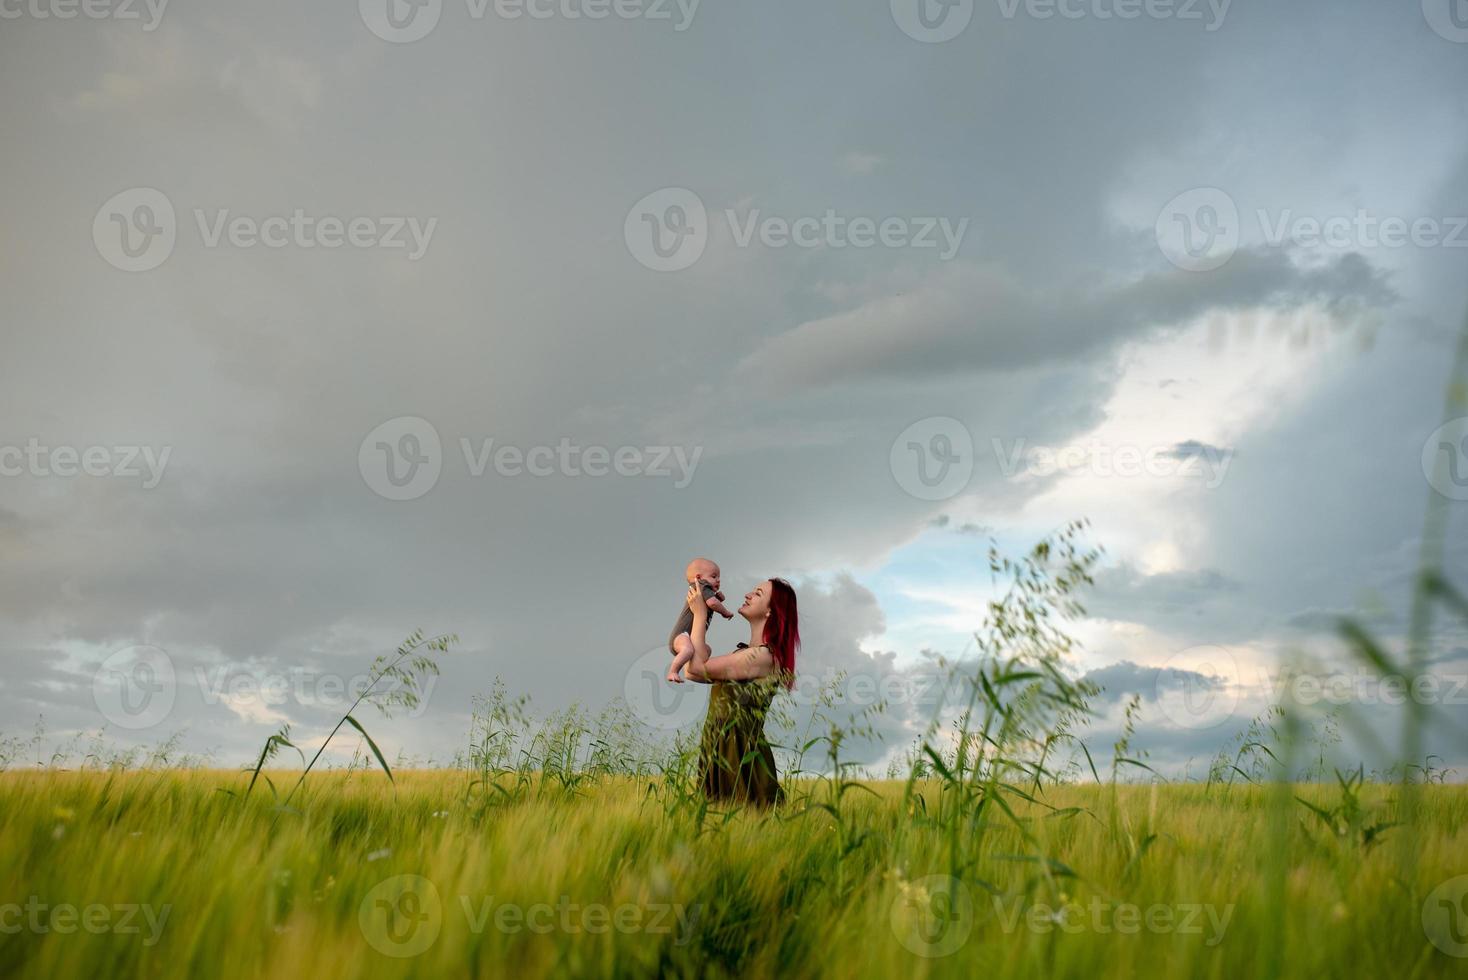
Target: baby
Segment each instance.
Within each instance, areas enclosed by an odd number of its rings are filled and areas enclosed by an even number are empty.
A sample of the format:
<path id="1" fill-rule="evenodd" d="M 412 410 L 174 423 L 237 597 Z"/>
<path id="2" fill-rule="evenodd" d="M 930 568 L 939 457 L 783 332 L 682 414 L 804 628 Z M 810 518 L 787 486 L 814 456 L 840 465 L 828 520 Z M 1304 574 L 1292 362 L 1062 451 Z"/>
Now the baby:
<path id="1" fill-rule="evenodd" d="M 710 609 L 730 620 L 733 615 L 723 604 L 724 596 L 719 590 L 721 572 L 718 565 L 705 558 L 695 558 L 685 569 L 685 578 L 689 585 L 698 582 L 705 602 Z M 669 648 L 674 657 L 666 679 L 671 682 L 683 683 L 682 671 L 693 655 L 693 645 L 690 634 L 694 619 L 692 610 L 685 601 L 669 640 Z"/>

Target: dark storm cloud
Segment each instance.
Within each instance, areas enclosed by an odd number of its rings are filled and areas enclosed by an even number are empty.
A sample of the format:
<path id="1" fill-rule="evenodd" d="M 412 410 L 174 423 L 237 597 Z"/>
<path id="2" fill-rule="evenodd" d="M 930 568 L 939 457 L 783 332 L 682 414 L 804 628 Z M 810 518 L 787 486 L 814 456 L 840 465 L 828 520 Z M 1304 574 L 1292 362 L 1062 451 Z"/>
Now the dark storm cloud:
<path id="1" fill-rule="evenodd" d="M 1126 285 L 1085 288 L 1045 282 L 1029 289 L 996 269 L 954 266 L 909 293 L 877 300 L 859 308 L 807 322 L 759 347 L 740 365 L 748 376 L 785 385 L 824 384 L 892 378 L 914 378 L 979 370 L 1010 370 L 1072 358 L 1095 358 L 1122 340 L 1165 325 L 1184 324 L 1205 313 L 1268 306 L 1289 312 L 1307 303 L 1327 301 L 1363 309 L 1389 304 L 1393 294 L 1383 275 L 1358 255 L 1343 255 L 1322 268 L 1299 269 L 1283 251 L 1243 251 L 1214 274 L 1203 276 L 1168 267 Z"/>
<path id="2" fill-rule="evenodd" d="M 1196 458 L 1219 458 L 1230 451 L 1195 440 L 1188 440 L 1177 444 L 1164 455 L 1170 458 L 1181 460 L 1188 460 Z"/>
<path id="3" fill-rule="evenodd" d="M 1081 680 L 1096 684 L 1101 691 L 1093 700 L 1100 706 L 1124 701 L 1134 695 L 1140 695 L 1144 701 L 1157 701 L 1159 694 L 1159 685 L 1170 686 L 1188 685 L 1202 691 L 1217 690 L 1226 686 L 1227 680 L 1221 677 L 1173 667 L 1160 668 L 1139 665 L 1128 661 L 1121 661 L 1083 673 Z"/>
<path id="4" fill-rule="evenodd" d="M 774 573 L 800 585 L 811 676 L 843 671 L 897 691 L 925 683 L 918 651 L 889 649 L 887 606 L 908 602 L 860 583 L 937 518 L 957 533 L 1039 536 L 1026 511 L 1046 490 L 978 465 L 967 491 L 947 502 L 919 501 L 897 486 L 887 455 L 897 434 L 918 418 L 951 415 L 976 434 L 1014 433 L 1059 446 L 1103 420 L 1132 347 L 1165 341 L 1206 311 L 1321 309 L 1350 321 L 1364 310 L 1382 318 L 1370 348 L 1330 352 L 1288 385 L 1297 400 L 1257 394 L 1237 439 L 1213 440 L 1239 455 L 1221 487 L 1153 518 L 1183 569 L 1148 575 L 1137 554 L 1115 553 L 1092 602 L 1095 615 L 1161 632 L 1181 645 L 1269 639 L 1300 611 L 1342 609 L 1377 591 L 1399 606 L 1413 568 L 1423 493 L 1419 451 L 1439 412 L 1445 343 L 1463 310 L 1461 263 L 1449 250 L 1353 250 L 1322 256 L 1244 244 L 1225 268 L 1199 275 L 1165 267 L 1150 230 L 1161 205 L 1187 187 L 1225 186 L 1248 218 L 1260 206 L 1358 206 L 1444 215 L 1462 207 L 1468 164 L 1456 115 L 1468 61 L 1401 10 L 1365 3 L 1239 9 L 1216 34 L 1157 24 L 1008 22 L 935 47 L 902 36 L 885 6 L 753 5 L 706 10 L 686 34 L 566 24 L 479 24 L 396 47 L 370 37 L 350 5 L 300 5 L 268 17 L 215 2 L 171 9 L 156 33 L 131 35 L 90 23 L 9 23 L 0 42 L 7 154 L 0 376 L 0 444 L 140 445 L 174 450 L 157 488 L 103 479 L 0 477 L 0 627 L 7 731 L 37 715 L 76 731 L 99 724 L 88 665 L 129 644 L 154 643 L 174 657 L 184 678 L 171 724 L 230 763 L 251 755 L 283 716 L 308 737 L 330 713 L 294 700 L 245 717 L 199 695 L 194 668 L 355 673 L 417 626 L 462 636 L 423 714 L 379 722 L 384 747 L 444 759 L 462 744 L 473 697 L 499 676 L 545 711 L 620 696 L 631 664 L 664 641 L 690 556 L 714 556 L 736 594 Z M 901 249 L 739 249 L 720 237 L 689 270 L 655 274 L 636 263 L 621 236 L 630 204 L 667 185 L 694 189 L 718 223 L 725 212 L 969 217 L 972 229 L 953 263 Z M 192 209 L 235 214 L 411 215 L 440 222 L 421 261 L 381 252 L 206 247 Z M 458 440 L 518 444 L 674 445 L 704 452 L 687 488 L 649 479 L 470 476 Z M 158 187 L 178 209 L 180 243 L 160 269 L 126 274 L 103 261 L 88 234 L 100 204 L 125 187 Z M 443 474 L 429 495 L 400 503 L 374 496 L 358 469 L 359 444 L 379 423 L 406 414 L 431 420 L 444 441 Z M 1351 80 L 1297 71 L 1302 42 L 1376 43 Z M 873 722 L 888 749 L 922 730 L 929 706 L 909 696 Z M 1190 390 L 1190 365 L 1176 364 L 1170 391 Z"/>

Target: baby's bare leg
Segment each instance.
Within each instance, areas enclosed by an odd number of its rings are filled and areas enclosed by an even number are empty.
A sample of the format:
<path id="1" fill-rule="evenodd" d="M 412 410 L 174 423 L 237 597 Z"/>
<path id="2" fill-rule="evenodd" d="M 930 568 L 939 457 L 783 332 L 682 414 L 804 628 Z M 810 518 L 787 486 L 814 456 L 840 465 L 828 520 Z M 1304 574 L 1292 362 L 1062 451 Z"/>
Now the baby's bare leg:
<path id="1" fill-rule="evenodd" d="M 683 669 L 693 656 L 693 644 L 689 633 L 682 633 L 672 642 L 675 655 L 666 678 L 669 682 L 680 683 L 684 682 L 681 674 Z"/>

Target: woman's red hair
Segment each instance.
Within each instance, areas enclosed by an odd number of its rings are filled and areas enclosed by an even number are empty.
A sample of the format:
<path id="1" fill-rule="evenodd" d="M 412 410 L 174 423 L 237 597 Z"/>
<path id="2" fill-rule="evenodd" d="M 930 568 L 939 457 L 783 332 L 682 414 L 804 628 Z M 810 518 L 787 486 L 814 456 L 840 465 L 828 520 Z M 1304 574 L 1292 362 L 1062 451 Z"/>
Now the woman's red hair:
<path id="1" fill-rule="evenodd" d="M 797 602 L 795 590 L 786 580 L 779 578 L 770 578 L 772 588 L 769 603 L 769 614 L 764 628 L 763 641 L 769 648 L 776 663 L 781 670 L 787 688 L 793 688 L 796 654 L 800 645 Z"/>

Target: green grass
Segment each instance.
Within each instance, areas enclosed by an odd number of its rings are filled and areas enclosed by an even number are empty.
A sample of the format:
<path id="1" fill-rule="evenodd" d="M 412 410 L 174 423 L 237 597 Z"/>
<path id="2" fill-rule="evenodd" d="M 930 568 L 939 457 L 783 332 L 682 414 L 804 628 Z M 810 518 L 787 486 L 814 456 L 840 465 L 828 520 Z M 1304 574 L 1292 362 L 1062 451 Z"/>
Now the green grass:
<path id="1" fill-rule="evenodd" d="M 1206 783 L 1166 784 L 1132 746 L 1142 701 L 1134 694 L 1109 756 L 1075 737 L 1096 691 L 1063 669 L 1074 646 L 1060 624 L 1082 612 L 1076 598 L 1099 554 L 1080 545 L 1075 523 L 1014 561 L 991 552 L 991 569 L 1012 587 L 989 606 L 975 662 L 954 666 L 945 703 L 889 782 L 867 780 L 841 756 L 881 704 L 836 720 L 824 698 L 800 734 L 775 712 L 788 804 L 772 813 L 711 805 L 700 790 L 693 733 L 657 745 L 625 703 L 589 718 L 578 706 L 538 721 L 499 684 L 477 701 L 467 747 L 451 769 L 393 771 L 351 709 L 335 725 L 359 733 L 370 769 L 273 772 L 261 768 L 296 747 L 283 727 L 243 772 L 167 767 L 170 741 L 141 769 L 101 748 L 89 750 L 79 770 L 0 771 L 0 977 L 313 978 L 422 976 L 953 977 L 1437 977 L 1468 971 L 1468 787 L 1446 784 L 1432 757 L 1368 783 L 1361 769 L 1326 776 L 1323 738 L 1289 702 L 1259 717 L 1211 763 Z M 408 704 L 453 638 L 417 634 L 373 665 L 373 682 L 353 706 Z M 1384 673 L 1419 673 L 1420 643 L 1399 666 L 1366 631 L 1346 626 L 1347 641 Z M 1423 575 L 1416 592 L 1468 616 L 1468 602 L 1436 575 Z M 1408 712 L 1404 759 L 1416 759 L 1425 713 Z"/>
<path id="2" fill-rule="evenodd" d="M 1076 522 L 1013 561 L 991 551 L 990 569 L 1010 590 L 989 605 L 973 663 L 955 666 L 946 700 L 905 760 L 903 781 L 861 780 L 841 752 L 880 704 L 839 721 L 817 709 L 808 730 L 783 744 L 787 805 L 773 813 L 711 806 L 700 793 L 689 732 L 669 747 L 648 743 L 625 704 L 588 719 L 577 707 L 538 723 L 499 685 L 477 701 L 467 750 L 452 769 L 393 772 L 353 710 L 411 705 L 453 638 L 418 634 L 372 665 L 372 684 L 330 732 L 357 731 L 378 769 L 315 772 L 269 773 L 261 768 L 294 744 L 283 727 L 244 772 L 168 768 L 171 739 L 131 770 L 136 754 L 89 749 L 82 770 L 3 771 L 29 742 L 0 738 L 0 977 L 375 978 L 405 976 L 969 977 L 1200 978 L 1441 977 L 1468 975 L 1468 787 L 1453 784 L 1422 750 L 1424 732 L 1439 720 L 1421 704 L 1405 712 L 1400 746 L 1381 782 L 1365 782 L 1363 771 L 1325 773 L 1324 740 L 1292 702 L 1277 704 L 1218 753 L 1203 783 L 1166 784 L 1132 745 L 1142 699 L 1134 694 L 1109 757 L 1078 739 L 1097 691 L 1065 669 L 1075 645 L 1061 624 L 1084 613 L 1077 598 L 1100 554 L 1082 547 Z M 1340 626 L 1349 651 L 1380 674 L 1415 679 L 1426 669 L 1435 613 L 1468 622 L 1468 597 L 1441 573 L 1444 502 L 1431 498 L 1406 647 L 1400 655 L 1352 621 Z M 1468 374 L 1468 328 L 1453 373 Z M 1451 391 L 1448 408 L 1461 408 L 1468 385 Z"/>
<path id="3" fill-rule="evenodd" d="M 558 975 L 1152 977 L 1462 976 L 1468 964 L 1434 948 L 1423 926 L 1424 899 L 1440 883 L 1468 871 L 1468 786 L 1422 786 L 1408 879 L 1390 828 L 1379 846 L 1333 830 L 1301 803 L 1280 811 L 1268 785 L 1045 785 L 1040 801 L 956 827 L 980 843 L 953 880 L 952 819 L 942 818 L 937 780 L 907 798 L 904 783 L 863 783 L 874 792 L 847 792 L 833 813 L 806 804 L 830 800 L 830 781 L 787 780 L 791 803 L 778 814 L 707 811 L 673 801 L 658 780 L 606 775 L 568 788 L 552 780 L 494 803 L 461 771 L 398 771 L 395 786 L 381 772 L 317 772 L 283 813 L 266 793 L 241 798 L 248 772 L 122 771 L 0 773 L 0 902 L 20 907 L 0 912 L 0 975 L 36 977 L 233 977 L 554 976 Z M 30 896 L 49 906 L 76 906 L 74 932 L 33 929 Z M 1367 785 L 1358 791 L 1369 818 L 1390 821 L 1400 786 Z M 82 928 L 87 905 L 107 906 L 108 922 L 119 926 L 127 903 L 151 907 L 130 917 L 138 932 Z M 1339 804 L 1339 786 L 1309 784 L 1293 791 L 1324 812 Z M 1278 883 L 1272 883 L 1271 816 L 1284 812 Z M 1031 928 L 1058 904 L 1071 904 L 1065 928 Z M 421 884 L 394 894 L 400 874 L 426 878 L 439 901 Z M 534 911 L 537 933 L 500 906 Z M 417 956 L 392 954 L 433 938 Z M 589 905 L 606 906 L 606 930 Z"/>

